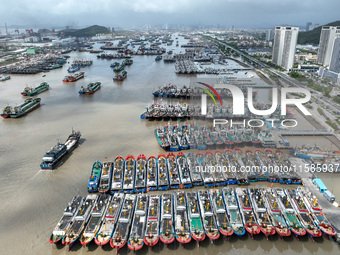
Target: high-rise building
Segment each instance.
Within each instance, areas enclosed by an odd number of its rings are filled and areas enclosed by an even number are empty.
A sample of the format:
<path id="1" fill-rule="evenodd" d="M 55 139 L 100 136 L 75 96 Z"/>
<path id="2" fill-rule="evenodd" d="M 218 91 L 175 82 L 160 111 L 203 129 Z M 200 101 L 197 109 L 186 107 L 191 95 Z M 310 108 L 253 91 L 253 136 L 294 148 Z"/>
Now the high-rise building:
<path id="1" fill-rule="evenodd" d="M 294 64 L 295 55 L 299 29 L 298 27 L 283 26 L 279 26 L 275 28 L 274 44 L 273 47 L 272 62 L 277 65 L 282 67 L 287 70 L 292 68 Z"/>
<path id="2" fill-rule="evenodd" d="M 323 26 L 321 32 L 319 46 L 318 56 L 317 63 L 322 65 L 325 66 L 329 66 L 331 60 L 334 43 L 335 38 L 339 36 L 340 36 L 340 27 L 327 26 Z"/>
<path id="3" fill-rule="evenodd" d="M 310 31 L 311 29 L 312 22 L 307 22 L 306 25 L 306 31 Z"/>
<path id="4" fill-rule="evenodd" d="M 333 72 L 340 73 L 340 37 L 337 37 L 334 41 L 333 49 L 332 51 L 330 65 L 329 70 Z"/>
<path id="5" fill-rule="evenodd" d="M 274 30 L 273 29 L 269 29 L 267 30 L 266 31 L 266 36 L 265 40 L 268 41 L 270 41 L 274 39 Z"/>

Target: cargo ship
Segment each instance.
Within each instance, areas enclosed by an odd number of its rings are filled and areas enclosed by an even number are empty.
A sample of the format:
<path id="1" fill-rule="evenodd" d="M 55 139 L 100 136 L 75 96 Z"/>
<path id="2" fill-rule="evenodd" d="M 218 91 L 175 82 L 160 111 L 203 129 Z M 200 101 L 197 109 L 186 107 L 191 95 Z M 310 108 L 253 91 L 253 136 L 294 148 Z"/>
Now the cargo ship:
<path id="1" fill-rule="evenodd" d="M 84 94 L 89 95 L 95 93 L 99 88 L 100 90 L 101 82 L 92 82 L 88 84 L 86 88 L 83 86 L 82 85 L 78 93 L 80 94 Z"/>
<path id="2" fill-rule="evenodd" d="M 127 73 L 125 70 L 120 74 L 116 74 L 113 79 L 113 80 L 118 81 L 122 81 L 127 77 Z"/>
<path id="3" fill-rule="evenodd" d="M 72 130 L 72 132 L 69 136 L 64 144 L 58 142 L 58 144 L 50 149 L 44 156 L 40 165 L 41 169 L 44 169 L 51 170 L 55 168 L 61 163 L 63 158 L 69 153 L 73 151 L 77 146 L 79 142 L 81 135 L 80 131 L 76 131 Z"/>
<path id="4" fill-rule="evenodd" d="M 6 118 L 18 118 L 23 116 L 32 111 L 40 106 L 41 99 L 39 98 L 27 98 L 23 103 L 18 106 L 13 107 L 9 106 L 5 107 L 2 114 L 1 113 L 1 117 Z"/>
<path id="5" fill-rule="evenodd" d="M 64 77 L 63 82 L 74 82 L 82 78 L 84 78 L 85 72 L 79 72 L 72 75 L 69 75 Z"/>
<path id="6" fill-rule="evenodd" d="M 42 82 L 38 87 L 34 87 L 36 88 L 26 86 L 24 90 L 20 93 L 24 96 L 33 96 L 37 94 L 41 93 L 49 89 L 49 84 L 46 82 Z"/>
<path id="7" fill-rule="evenodd" d="M 75 67 L 70 67 L 66 70 L 70 73 L 74 73 L 79 70 L 80 70 L 80 67 L 78 66 L 73 66 Z"/>

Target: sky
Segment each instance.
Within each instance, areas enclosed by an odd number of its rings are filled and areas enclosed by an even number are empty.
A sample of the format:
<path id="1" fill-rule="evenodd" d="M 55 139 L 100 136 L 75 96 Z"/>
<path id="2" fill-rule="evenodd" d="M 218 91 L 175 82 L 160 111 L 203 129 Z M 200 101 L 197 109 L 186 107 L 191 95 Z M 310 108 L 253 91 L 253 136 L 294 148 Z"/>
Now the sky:
<path id="1" fill-rule="evenodd" d="M 187 26 L 218 25 L 228 27 L 233 26 L 243 28 L 267 28 L 279 25 L 297 25 L 304 26 L 308 21 L 322 25 L 333 21 L 340 20 L 340 0 L 334 0 L 76 0 L 15 0 L 11 1 L 0 0 L 0 26 L 4 26 L 5 22 L 10 26 L 15 26 L 47 28 L 70 26 L 76 28 L 95 24 L 113 27 L 132 28 L 137 28 L 147 25 L 160 25 L 165 24 Z"/>

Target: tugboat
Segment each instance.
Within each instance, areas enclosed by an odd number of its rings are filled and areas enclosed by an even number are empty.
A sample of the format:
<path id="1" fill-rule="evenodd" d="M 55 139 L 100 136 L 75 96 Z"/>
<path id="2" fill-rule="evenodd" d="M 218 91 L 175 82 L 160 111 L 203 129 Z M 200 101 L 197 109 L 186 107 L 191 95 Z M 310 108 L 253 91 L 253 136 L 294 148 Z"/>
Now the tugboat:
<path id="1" fill-rule="evenodd" d="M 175 222 L 176 240 L 179 242 L 184 245 L 185 244 L 190 242 L 191 240 L 190 228 L 188 219 L 187 210 L 187 205 L 185 195 L 186 194 L 182 191 L 174 193 L 174 198 L 175 218 Z"/>
<path id="2" fill-rule="evenodd" d="M 111 187 L 111 194 L 115 192 L 120 192 L 123 188 L 123 184 L 124 168 L 125 164 L 124 159 L 122 156 L 117 156 L 114 161 L 113 166 L 112 174 Z"/>
<path id="3" fill-rule="evenodd" d="M 112 167 L 113 163 L 111 162 L 104 162 L 103 164 L 100 181 L 98 191 L 101 193 L 107 193 L 110 189 L 111 179 L 112 171 Z"/>
<path id="4" fill-rule="evenodd" d="M 118 254 L 119 249 L 121 249 L 127 242 L 131 223 L 134 212 L 136 197 L 136 195 L 130 194 L 126 194 L 125 198 L 119 217 L 117 224 L 110 241 L 110 245 L 111 247 L 116 249 L 116 254 Z"/>
<path id="5" fill-rule="evenodd" d="M 26 88 L 20 93 L 24 96 L 33 96 L 37 94 L 41 93 L 49 89 L 49 84 L 46 82 L 42 82 L 38 87 L 34 87 L 36 88 L 26 86 Z"/>
<path id="6" fill-rule="evenodd" d="M 75 242 L 80 236 L 84 229 L 87 223 L 90 216 L 90 213 L 92 210 L 93 205 L 95 204 L 98 198 L 98 196 L 94 194 L 92 194 L 87 196 L 85 201 L 81 206 L 78 211 L 69 229 L 69 231 L 64 237 L 61 242 L 65 245 L 69 245 L 69 250 L 71 249 Z"/>
<path id="7" fill-rule="evenodd" d="M 197 164 L 196 157 L 194 153 L 188 153 L 186 157 L 187 159 L 188 167 L 191 174 L 191 179 L 194 186 L 203 186 L 203 182 L 201 174 L 199 168 Z"/>
<path id="8" fill-rule="evenodd" d="M 220 237 L 220 233 L 218 229 L 215 217 L 213 212 L 213 208 L 211 202 L 209 192 L 205 190 L 205 191 L 199 190 L 198 195 L 200 205 L 201 213 L 203 220 L 204 226 L 206 233 L 206 235 L 210 238 L 211 242 L 212 242 Z"/>
<path id="9" fill-rule="evenodd" d="M 230 237 L 233 233 L 234 232 L 232 227 L 229 221 L 229 218 L 226 211 L 225 203 L 224 203 L 222 195 L 219 190 L 211 189 L 210 192 L 214 214 L 216 219 L 218 228 L 221 234 L 225 237 Z"/>
<path id="10" fill-rule="evenodd" d="M 6 107 L 1 115 L 1 117 L 6 118 L 18 118 L 23 116 L 32 111 L 40 106 L 41 99 L 39 98 L 27 98 L 23 103 L 18 106 L 13 107 L 9 106 Z"/>
<path id="11" fill-rule="evenodd" d="M 52 233 L 49 239 L 49 242 L 53 244 L 58 242 L 63 239 L 66 234 L 69 230 L 70 226 L 74 220 L 74 218 L 79 209 L 84 202 L 84 197 L 78 196 L 74 196 L 73 199 L 64 210 L 63 216 L 62 217 L 57 224 Z"/>
<path id="12" fill-rule="evenodd" d="M 124 200 L 124 194 L 120 193 L 115 193 L 112 197 L 111 201 L 108 204 L 105 216 L 104 216 L 102 225 L 96 236 L 95 240 L 95 244 L 103 246 L 109 242 L 112 236 L 114 230 L 118 221 L 118 216 L 122 205 Z"/>
<path id="13" fill-rule="evenodd" d="M 160 215 L 161 199 L 160 195 L 150 195 L 149 200 L 148 210 L 147 223 L 144 236 L 144 243 L 151 248 L 157 244 L 159 240 L 159 233 Z"/>
<path id="14" fill-rule="evenodd" d="M 157 158 L 158 174 L 158 182 L 157 180 L 159 190 L 168 190 L 169 188 L 169 179 L 167 165 L 167 160 L 165 155 L 163 154 L 159 154 Z"/>
<path id="15" fill-rule="evenodd" d="M 55 168 L 59 165 L 66 154 L 72 152 L 77 146 L 79 142 L 81 135 L 81 134 L 78 130 L 76 133 L 73 129 L 72 132 L 69 136 L 65 143 L 66 144 L 61 144 L 60 142 L 55 146 L 50 149 L 44 156 L 40 165 L 41 169 L 49 169 L 51 170 Z"/>
<path id="16" fill-rule="evenodd" d="M 245 228 L 249 234 L 250 234 L 252 239 L 254 239 L 254 235 L 256 235 L 260 233 L 261 229 L 257 222 L 256 216 L 253 211 L 252 209 L 250 200 L 247 192 L 246 189 L 242 188 L 236 188 L 235 192 L 236 196 L 239 206 L 241 215 L 242 215 Z"/>
<path id="17" fill-rule="evenodd" d="M 72 75 L 65 76 L 63 80 L 63 82 L 74 82 L 82 78 L 84 78 L 85 72 L 78 72 L 80 73 L 76 73 Z"/>
<path id="18" fill-rule="evenodd" d="M 192 186 L 191 176 L 188 164 L 186 158 L 185 153 L 184 155 L 181 151 L 180 153 L 178 153 L 176 157 L 176 161 L 178 169 L 181 185 L 185 187 L 183 188 L 191 188 Z"/>
<path id="19" fill-rule="evenodd" d="M 175 232 L 173 221 L 174 210 L 173 207 L 173 194 L 164 193 L 162 194 L 161 205 L 161 210 L 160 231 L 160 240 L 166 245 L 170 244 L 171 243 L 175 240 L 176 233 Z"/>
<path id="20" fill-rule="evenodd" d="M 146 220 L 145 220 L 147 212 L 148 200 L 148 196 L 145 194 L 138 194 L 135 209 L 134 215 L 128 242 L 127 243 L 129 249 L 135 251 L 139 250 L 143 247 L 144 243 L 144 236 L 146 224 Z"/>
<path id="21" fill-rule="evenodd" d="M 176 158 L 174 154 L 173 153 L 169 153 L 167 156 L 167 167 L 169 174 L 169 176 L 170 188 L 174 189 L 176 188 L 180 188 L 180 182 L 179 175 L 177 167 Z"/>
<path id="22" fill-rule="evenodd" d="M 89 95 L 95 93 L 99 88 L 100 90 L 101 82 L 96 82 L 94 83 L 92 82 L 88 84 L 86 88 L 85 89 L 82 85 L 78 93 L 80 94 L 84 94 Z"/>
<path id="23" fill-rule="evenodd" d="M 233 229 L 233 231 L 236 235 L 240 236 L 245 234 L 246 230 L 245 231 L 244 223 L 241 211 L 240 211 L 237 200 L 235 194 L 235 192 L 233 188 L 227 187 L 229 188 L 223 188 L 222 191 L 222 196 L 224 200 L 226 207 L 228 215 L 230 218 L 230 223 Z"/>
<path id="24" fill-rule="evenodd" d="M 116 74 L 113 79 L 113 80 L 118 81 L 122 81 L 127 77 L 127 73 L 125 70 L 120 74 Z"/>
<path id="25" fill-rule="evenodd" d="M 136 162 L 136 166 L 135 185 L 135 189 L 139 192 L 145 192 L 146 190 L 146 176 L 147 160 L 146 156 L 144 154 L 140 154 L 137 158 Z"/>
<path id="26" fill-rule="evenodd" d="M 91 175 L 88 182 L 88 191 L 89 193 L 93 192 L 97 192 L 98 190 L 99 182 L 101 174 L 102 167 L 102 163 L 98 161 L 96 161 L 93 165 Z"/>
<path id="27" fill-rule="evenodd" d="M 158 166 L 157 165 L 157 161 L 155 156 L 150 156 L 147 161 L 147 174 L 146 179 L 147 177 L 146 183 L 147 191 L 150 191 L 157 190 L 158 183 L 157 182 L 157 175 L 158 177 L 157 170 Z"/>
<path id="28" fill-rule="evenodd" d="M 87 225 L 80 239 L 80 243 L 84 246 L 90 243 L 95 237 L 101 226 L 104 217 L 106 212 L 108 202 L 110 202 L 111 198 L 109 195 L 103 194 L 102 195 L 101 194 L 93 207 L 93 210 L 91 211 L 89 220 Z"/>
<path id="29" fill-rule="evenodd" d="M 136 162 L 134 156 L 130 155 L 128 155 L 125 160 L 124 179 L 123 186 L 123 190 L 128 193 L 132 193 L 134 192 L 135 184 L 135 178 Z"/>
<path id="30" fill-rule="evenodd" d="M 203 225 L 201 216 L 200 211 L 197 194 L 198 193 L 194 192 L 192 193 L 188 193 L 186 194 L 188 209 L 188 216 L 190 224 L 190 232 L 193 239 L 197 241 L 197 245 L 199 248 L 199 242 L 204 240 L 206 235 L 205 236 L 205 231 Z"/>

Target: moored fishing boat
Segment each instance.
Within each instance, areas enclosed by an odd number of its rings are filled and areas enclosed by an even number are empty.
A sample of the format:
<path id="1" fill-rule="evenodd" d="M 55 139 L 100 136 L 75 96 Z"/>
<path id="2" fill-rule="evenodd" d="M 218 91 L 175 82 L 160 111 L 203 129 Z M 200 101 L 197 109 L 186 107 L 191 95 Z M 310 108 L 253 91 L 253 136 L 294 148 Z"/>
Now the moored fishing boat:
<path id="1" fill-rule="evenodd" d="M 113 80 L 118 81 L 122 81 L 127 77 L 127 73 L 125 70 L 120 74 L 116 74 L 113 79 Z"/>
<path id="2" fill-rule="evenodd" d="M 56 243 L 60 241 L 65 236 L 69 229 L 72 223 L 77 212 L 84 201 L 84 197 L 79 196 L 75 196 L 65 209 L 62 217 L 57 224 L 52 233 L 49 239 L 50 244 L 51 243 Z"/>
<path id="3" fill-rule="evenodd" d="M 104 162 L 102 168 L 101 176 L 98 191 L 101 193 L 106 193 L 110 190 L 112 171 L 112 167 L 113 163 L 111 162 Z"/>
<path id="4" fill-rule="evenodd" d="M 235 234 L 239 236 L 244 235 L 246 231 L 244 225 L 244 219 L 240 210 L 238 204 L 235 194 L 235 192 L 233 188 L 228 187 L 222 189 L 222 196 L 224 200 L 226 207 L 228 215 L 230 218 L 230 223 L 232 227 Z"/>
<path id="5" fill-rule="evenodd" d="M 182 187 L 187 188 L 191 188 L 192 186 L 191 175 L 186 158 L 185 153 L 184 155 L 181 151 L 180 153 L 178 153 L 176 157 L 176 161 L 179 173 L 180 180 Z"/>
<path id="6" fill-rule="evenodd" d="M 42 82 L 39 86 L 35 87 L 36 88 L 26 86 L 24 90 L 20 93 L 24 96 L 33 96 L 37 94 L 41 93 L 49 89 L 49 84 L 46 82 Z"/>
<path id="7" fill-rule="evenodd" d="M 180 188 L 180 180 L 177 165 L 176 158 L 174 154 L 172 153 L 168 153 L 167 156 L 167 167 L 169 174 L 169 178 L 170 188 L 174 189 L 175 188 Z"/>
<path id="8" fill-rule="evenodd" d="M 135 251 L 139 250 L 143 247 L 144 243 L 144 236 L 146 224 L 146 217 L 148 205 L 148 196 L 145 194 L 139 194 L 138 193 L 136 202 L 134 215 L 132 223 L 128 241 L 127 244 L 129 249 Z"/>
<path id="9" fill-rule="evenodd" d="M 80 239 L 80 242 L 82 245 L 86 245 L 90 243 L 95 237 L 101 226 L 103 218 L 105 214 L 107 208 L 107 204 L 111 199 L 110 195 L 103 194 L 98 197 L 98 199 L 94 205 L 92 211 L 91 209 L 90 215 L 87 226 L 84 230 Z"/>
<path id="10" fill-rule="evenodd" d="M 0 75 L 0 81 L 5 81 L 10 79 L 12 77 L 8 75 L 9 76 L 6 76 Z"/>
<path id="11" fill-rule="evenodd" d="M 188 215 L 190 227 L 190 232 L 193 239 L 197 241 L 197 245 L 199 248 L 199 242 L 204 240 L 205 238 L 205 232 L 202 221 L 198 199 L 196 191 L 191 193 L 186 193 L 187 204 L 188 208 Z"/>
<path id="12" fill-rule="evenodd" d="M 90 216 L 90 213 L 92 209 L 98 198 L 98 196 L 94 194 L 91 194 L 86 197 L 85 201 L 81 206 L 75 216 L 74 220 L 71 225 L 67 234 L 63 237 L 62 242 L 65 245 L 69 245 L 69 250 L 70 250 L 83 231 L 87 223 Z"/>
<path id="13" fill-rule="evenodd" d="M 225 203 L 223 200 L 222 194 L 221 194 L 220 190 L 212 189 L 211 188 L 210 193 L 214 214 L 216 219 L 217 225 L 220 232 L 223 236 L 228 237 L 232 235 L 234 231 L 230 223 L 228 215 L 226 209 Z"/>
<path id="14" fill-rule="evenodd" d="M 147 191 L 157 190 L 158 184 L 158 174 L 157 167 L 158 169 L 156 157 L 154 156 L 150 156 L 147 161 L 147 174 L 146 179 L 147 177 L 146 183 Z"/>
<path id="15" fill-rule="evenodd" d="M 179 191 L 174 194 L 174 210 L 175 212 L 174 216 L 175 224 L 176 240 L 182 244 L 189 243 L 191 240 L 190 228 L 189 223 L 187 212 L 187 204 L 185 194 L 183 191 Z"/>
<path id="16" fill-rule="evenodd" d="M 169 188 L 169 178 L 167 166 L 167 160 L 165 155 L 163 154 L 159 154 L 157 158 L 158 176 L 158 182 L 157 180 L 159 190 L 168 190 Z"/>
<path id="17" fill-rule="evenodd" d="M 155 129 L 155 134 L 159 144 L 164 150 L 170 150 L 170 145 L 166 135 L 163 127 L 159 127 Z"/>
<path id="18" fill-rule="evenodd" d="M 175 240 L 175 235 L 176 235 L 174 226 L 173 222 L 174 212 L 174 206 L 173 208 L 174 199 L 173 194 L 164 193 L 163 195 L 162 193 L 161 204 L 161 208 L 160 229 L 160 239 L 163 243 L 167 245 L 171 243 Z"/>
<path id="19" fill-rule="evenodd" d="M 149 196 L 147 220 L 144 237 L 144 242 L 147 246 L 151 247 L 155 246 L 158 242 L 160 237 L 159 238 L 160 220 L 161 196 L 160 195 L 151 195 Z"/>
<path id="20" fill-rule="evenodd" d="M 118 216 L 120 212 L 120 210 L 124 200 L 124 194 L 120 193 L 115 193 L 109 203 L 108 203 L 106 212 L 104 217 L 102 225 L 95 238 L 95 244 L 103 246 L 109 242 L 112 236 L 114 230 L 118 221 Z"/>
<path id="21" fill-rule="evenodd" d="M 155 61 L 160 61 L 162 58 L 161 54 L 160 56 L 159 54 L 157 57 L 156 55 Z"/>
<path id="22" fill-rule="evenodd" d="M 202 186 L 203 184 L 203 182 L 199 167 L 198 167 L 195 154 L 193 153 L 188 153 L 187 156 L 187 161 L 190 173 L 191 173 L 192 182 L 194 186 Z"/>
<path id="23" fill-rule="evenodd" d="M 88 183 L 88 192 L 96 192 L 98 191 L 98 187 L 101 174 L 102 167 L 102 163 L 98 161 L 94 162 L 91 173 Z"/>
<path id="24" fill-rule="evenodd" d="M 121 64 L 119 62 L 115 62 L 109 65 L 111 66 L 109 67 L 113 68 L 117 67 Z"/>
<path id="25" fill-rule="evenodd" d="M 205 190 L 205 191 L 200 190 L 198 193 L 199 203 L 204 226 L 206 233 L 206 235 L 210 238 L 211 242 L 218 239 L 220 237 L 220 233 L 218 229 L 216 220 L 214 214 L 209 192 Z"/>
<path id="26" fill-rule="evenodd" d="M 130 155 L 128 155 L 125 159 L 124 177 L 123 186 L 123 190 L 128 193 L 130 193 L 134 192 L 135 184 L 135 178 L 136 162 L 134 156 Z"/>
<path id="27" fill-rule="evenodd" d="M 136 163 L 135 186 L 135 189 L 139 192 L 145 192 L 146 190 L 146 176 L 147 160 L 146 156 L 144 154 L 140 154 L 137 158 Z"/>
<path id="28" fill-rule="evenodd" d="M 112 174 L 111 187 L 111 193 L 118 192 L 119 192 L 123 189 L 124 169 L 125 165 L 124 158 L 121 156 L 117 156 L 114 161 L 113 164 Z"/>
<path id="29" fill-rule="evenodd" d="M 110 240 L 110 245 L 111 247 L 116 249 L 116 254 L 118 254 L 119 249 L 121 249 L 127 242 L 134 211 L 136 199 L 136 195 L 130 194 L 126 194 L 125 197 L 119 216 L 118 220 L 117 225 Z"/>
<path id="30" fill-rule="evenodd" d="M 64 77 L 63 82 L 74 82 L 82 78 L 84 78 L 85 72 L 80 72 L 76 73 L 72 74 L 74 75 L 69 75 Z"/>

